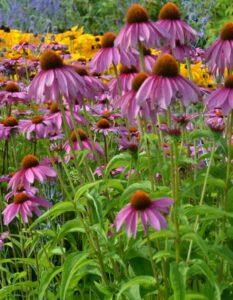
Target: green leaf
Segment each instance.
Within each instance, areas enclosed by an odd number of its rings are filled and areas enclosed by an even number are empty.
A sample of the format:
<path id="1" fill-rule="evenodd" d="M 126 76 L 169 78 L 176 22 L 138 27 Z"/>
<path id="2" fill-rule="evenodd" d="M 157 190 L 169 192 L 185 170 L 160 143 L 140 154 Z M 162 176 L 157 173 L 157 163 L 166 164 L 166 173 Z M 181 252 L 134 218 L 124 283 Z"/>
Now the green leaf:
<path id="1" fill-rule="evenodd" d="M 191 132 L 189 136 L 189 138 L 193 140 L 193 139 L 206 138 L 212 138 L 213 136 L 210 130 L 204 130 L 200 129 L 199 131 L 198 129 L 196 130 Z"/>
<path id="2" fill-rule="evenodd" d="M 31 289 L 35 290 L 38 286 L 38 282 L 24 281 L 23 282 L 15 283 L 14 285 L 10 285 L 6 286 L 1 289 L 0 290 L 0 299 L 4 299 L 6 296 L 8 300 L 10 295 L 11 295 L 10 299 L 13 299 L 13 294 L 11 293 L 18 290 L 23 291 L 21 290 Z"/>
<path id="3" fill-rule="evenodd" d="M 55 267 L 54 269 L 48 270 L 43 273 L 40 279 L 40 283 L 38 291 L 38 300 L 42 300 L 44 299 L 44 295 L 45 293 L 48 288 L 48 286 L 54 277 L 62 271 L 63 267 Z"/>
<path id="4" fill-rule="evenodd" d="M 175 258 L 175 256 L 174 252 L 166 250 L 162 250 L 162 251 L 155 252 L 157 253 L 153 256 L 153 260 L 160 260 L 164 258 Z"/>
<path id="5" fill-rule="evenodd" d="M 128 152 L 124 152 L 124 153 L 119 154 L 113 157 L 109 162 L 104 173 L 109 174 L 111 170 L 115 169 L 115 168 L 124 166 L 126 167 L 130 165 L 132 159 L 129 153 Z"/>
<path id="6" fill-rule="evenodd" d="M 59 234 L 58 232 L 57 240 L 61 239 L 66 233 L 73 232 L 79 232 L 84 233 L 85 231 L 82 226 L 80 220 L 76 219 L 68 221 L 67 221 L 62 227 L 60 230 Z"/>
<path id="7" fill-rule="evenodd" d="M 89 189 L 95 187 L 101 183 L 103 181 L 101 180 L 97 180 L 99 181 L 92 182 L 84 185 L 80 188 L 78 190 L 75 195 L 75 201 L 79 200 L 82 195 L 86 193 Z"/>
<path id="8" fill-rule="evenodd" d="M 191 240 L 198 246 L 205 256 L 208 254 L 208 248 L 205 241 L 203 240 L 201 236 L 196 233 L 186 233 L 188 234 L 184 234 L 181 239 L 184 240 Z"/>
<path id="9" fill-rule="evenodd" d="M 173 262 L 170 266 L 170 280 L 172 288 L 174 293 L 173 298 L 174 296 L 174 300 L 185 300 L 185 286 L 186 286 L 185 282 L 186 278 L 185 274 L 186 269 L 185 269 L 175 262 Z M 183 272 L 180 271 L 182 270 Z"/>
<path id="10" fill-rule="evenodd" d="M 193 263 L 192 269 L 197 270 L 203 274 L 209 282 L 211 286 L 215 288 L 215 292 L 216 298 L 214 299 L 218 300 L 221 300 L 221 294 L 220 289 L 216 281 L 215 276 L 213 272 L 207 264 L 202 260 L 194 260 Z"/>
<path id="11" fill-rule="evenodd" d="M 39 223 L 44 221 L 45 220 L 49 218 L 53 219 L 57 217 L 63 213 L 73 211 L 75 211 L 75 208 L 73 203 L 71 202 L 65 201 L 67 202 L 60 202 L 56 204 L 49 210 L 41 216 L 35 220 L 31 226 L 30 225 L 30 229 L 32 228 Z"/>
<path id="12" fill-rule="evenodd" d="M 210 299 L 206 297 L 206 296 L 199 293 L 186 293 L 186 297 L 185 300 L 208 300 Z"/>
<path id="13" fill-rule="evenodd" d="M 68 256 L 65 261 L 63 268 L 61 283 L 60 296 L 61 300 L 66 300 L 66 297 L 67 291 L 75 274 L 80 266 L 87 258 L 89 254 L 90 253 L 84 252 L 80 253 L 73 253 Z"/>
<path id="14" fill-rule="evenodd" d="M 138 276 L 131 279 L 126 283 L 122 285 L 120 290 L 118 294 L 117 295 L 117 299 L 120 299 L 120 296 L 128 289 L 136 285 L 140 285 L 144 287 L 150 287 L 155 286 L 156 282 L 154 278 L 155 277 L 149 276 Z"/>
<path id="15" fill-rule="evenodd" d="M 207 205 L 203 205 L 194 207 L 193 206 L 189 206 L 185 208 L 185 214 L 190 217 L 192 217 L 196 215 L 207 215 L 207 219 L 210 219 L 221 218 L 225 216 L 231 218 L 233 218 L 233 213 L 229 213 L 219 208 L 212 207 Z"/>
<path id="16" fill-rule="evenodd" d="M 209 250 L 213 252 L 226 260 L 229 264 L 233 265 L 233 253 L 229 248 L 222 246 L 212 246 L 214 247 L 210 247 Z"/>

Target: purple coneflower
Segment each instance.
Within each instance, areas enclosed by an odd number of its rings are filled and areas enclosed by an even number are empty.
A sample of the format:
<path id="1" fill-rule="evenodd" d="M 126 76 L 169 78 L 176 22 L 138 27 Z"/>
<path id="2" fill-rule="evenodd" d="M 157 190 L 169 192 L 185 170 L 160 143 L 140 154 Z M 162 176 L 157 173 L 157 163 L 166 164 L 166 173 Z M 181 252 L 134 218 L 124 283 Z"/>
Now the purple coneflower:
<path id="1" fill-rule="evenodd" d="M 224 119 L 223 117 L 216 116 L 214 117 L 209 117 L 205 122 L 207 126 L 212 130 L 210 131 L 221 133 L 223 132 L 225 128 L 225 124 Z"/>
<path id="2" fill-rule="evenodd" d="M 163 228 L 167 228 L 167 223 L 165 218 L 163 214 L 169 214 L 169 209 L 173 202 L 173 200 L 169 198 L 161 198 L 153 201 L 149 195 L 145 192 L 140 190 L 133 193 L 130 199 L 130 203 L 120 211 L 117 215 L 115 220 L 116 230 L 118 232 L 122 226 L 125 221 L 126 225 L 126 229 L 128 236 L 132 235 L 136 238 L 137 229 L 137 225 L 138 217 L 140 216 L 144 231 L 147 235 L 148 231 L 148 224 L 150 224 L 155 230 L 159 231 Z"/>
<path id="3" fill-rule="evenodd" d="M 133 136 L 134 137 L 123 136 L 118 140 L 119 146 L 119 150 L 128 150 L 132 153 L 136 153 L 138 152 L 139 142 L 139 137 Z"/>
<path id="4" fill-rule="evenodd" d="M 17 119 L 11 116 L 10 116 L 5 119 L 1 121 L 0 126 L 0 140 L 3 139 L 7 140 L 8 139 L 13 135 L 17 133 L 18 133 L 18 123 Z"/>
<path id="5" fill-rule="evenodd" d="M 114 119 L 118 119 L 122 116 L 118 113 L 114 112 L 113 107 L 111 105 L 105 106 L 107 105 L 94 105 L 96 106 L 91 106 L 90 108 L 92 112 L 92 115 L 96 117 L 105 118 L 111 121 L 116 120 Z"/>
<path id="6" fill-rule="evenodd" d="M 145 72 L 150 73 L 152 72 L 152 69 L 154 64 L 158 57 L 157 55 L 153 55 L 151 52 L 151 50 L 146 48 L 143 45 L 143 50 L 144 66 Z M 140 63 L 138 60 L 137 69 L 140 69 Z"/>
<path id="7" fill-rule="evenodd" d="M 81 76 L 83 80 L 85 85 L 85 89 L 79 91 L 79 95 L 80 94 L 78 98 L 81 104 L 83 101 L 83 97 L 86 98 L 91 99 L 95 99 L 95 97 L 107 90 L 107 86 L 95 76 L 91 76 L 86 69 L 87 68 L 81 67 L 79 67 L 75 66 L 75 71 Z"/>
<path id="8" fill-rule="evenodd" d="M 168 2 L 161 9 L 159 15 L 159 21 L 157 21 L 157 24 L 165 30 L 169 35 L 169 40 L 167 41 L 169 45 L 173 48 L 177 47 L 176 46 L 177 41 L 182 45 L 195 41 L 197 35 L 196 31 L 189 26 L 185 21 L 181 20 L 181 14 L 178 8 L 174 3 Z"/>
<path id="9" fill-rule="evenodd" d="M 55 41 L 52 41 L 48 44 L 43 44 L 41 47 L 41 48 L 43 51 L 46 50 L 51 49 L 49 50 L 60 51 L 64 51 L 68 49 L 68 46 L 64 44 L 60 44 Z"/>
<path id="10" fill-rule="evenodd" d="M 17 104 L 18 102 L 27 103 L 29 100 L 27 93 L 23 91 L 20 91 L 20 88 L 18 84 L 14 82 L 8 82 L 6 86 L 5 91 L 0 91 L 0 105 L 6 105 Z"/>
<path id="11" fill-rule="evenodd" d="M 104 153 L 102 148 L 99 144 L 95 142 L 91 142 L 90 138 L 89 140 L 87 133 L 82 129 L 81 128 L 77 129 L 77 132 L 73 131 L 71 133 L 71 139 L 73 143 L 74 150 L 82 150 L 86 149 L 90 151 L 94 150 L 92 148 L 93 146 L 95 150 L 99 155 L 103 155 L 103 153 Z M 64 149 L 66 153 L 66 162 L 70 160 L 71 157 L 72 159 L 72 149 L 70 144 L 68 143 L 70 142 L 66 142 L 64 145 Z M 93 153 L 88 153 L 87 156 L 89 159 L 93 159 L 94 158 Z M 77 136 L 78 135 L 80 139 L 80 142 L 78 141 Z"/>
<path id="12" fill-rule="evenodd" d="M 13 111 L 12 109 L 12 114 L 20 116 L 31 115 L 33 112 L 31 110 L 25 109 L 14 109 Z"/>
<path id="13" fill-rule="evenodd" d="M 20 43 L 13 46 L 12 49 L 17 51 L 22 50 L 26 51 L 27 50 L 35 51 L 36 50 L 36 46 L 26 41 L 24 41 L 20 42 Z"/>
<path id="14" fill-rule="evenodd" d="M 97 123 L 93 125 L 93 128 L 94 132 L 99 132 L 106 136 L 107 135 L 111 132 L 117 133 L 116 132 L 118 131 L 116 127 L 114 127 L 112 123 L 108 120 L 105 118 L 103 118 L 98 121 L 97 122 Z"/>
<path id="15" fill-rule="evenodd" d="M 137 102 L 136 97 L 137 92 L 143 83 L 148 77 L 147 73 L 140 72 L 133 78 L 132 83 L 132 90 L 124 92 L 121 96 L 116 97 L 113 102 L 113 105 L 121 109 L 122 116 L 127 117 L 131 125 L 133 123 L 139 112 L 140 108 L 140 107 Z M 145 101 L 144 100 L 143 105 L 145 105 Z M 143 99 L 146 100 L 148 99 Z"/>
<path id="16" fill-rule="evenodd" d="M 9 182 L 8 187 L 13 189 L 11 190 L 16 191 L 18 186 L 22 184 L 26 191 L 30 191 L 30 185 L 34 183 L 36 179 L 40 182 L 43 182 L 49 179 L 54 178 L 56 177 L 56 173 L 52 167 L 47 164 L 40 163 L 37 157 L 29 154 L 24 157 L 22 161 L 22 169 L 16 172 L 12 177 Z"/>
<path id="17" fill-rule="evenodd" d="M 189 45 L 183 45 L 178 42 L 180 41 L 176 41 L 176 45 L 174 48 L 170 46 L 166 46 L 162 48 L 162 51 L 170 54 L 176 58 L 179 62 L 183 62 L 188 58 L 193 58 L 195 50 L 193 49 L 195 48 Z"/>
<path id="18" fill-rule="evenodd" d="M 233 109 L 233 100 L 232 102 L 233 96 L 233 74 L 226 77 L 224 85 L 225 86 L 218 89 L 209 95 L 205 100 L 209 110 L 211 110 L 215 108 L 221 108 L 224 112 L 226 114 L 231 110 Z"/>
<path id="19" fill-rule="evenodd" d="M 29 120 L 20 120 L 19 123 L 19 130 L 22 134 L 26 134 L 26 138 L 29 140 L 35 137 L 41 139 L 47 138 L 49 135 L 49 133 L 54 131 L 54 127 L 52 122 L 44 117 L 45 116 L 35 116 Z"/>
<path id="20" fill-rule="evenodd" d="M 3 248 L 4 244 L 4 240 L 7 239 L 10 234 L 10 232 L 9 231 L 5 231 L 7 232 L 2 232 L 4 233 L 0 234 L 0 252 Z"/>
<path id="21" fill-rule="evenodd" d="M 32 217 L 32 213 L 34 213 L 38 216 L 40 216 L 41 212 L 38 206 L 43 206 L 48 208 L 52 205 L 46 200 L 42 198 L 35 196 L 30 195 L 25 192 L 20 192 L 15 194 L 13 199 L 13 203 L 9 204 L 3 211 L 4 219 L 4 225 L 8 225 L 16 216 L 19 212 L 20 213 L 24 222 L 24 223 L 28 223 L 28 217 Z"/>
<path id="22" fill-rule="evenodd" d="M 51 121 L 55 128 L 56 128 L 59 130 L 61 129 L 63 121 L 62 114 L 57 104 L 56 103 L 52 103 L 50 107 L 50 113 L 45 116 L 45 119 L 49 121 Z M 79 107 L 78 105 L 74 105 L 72 109 L 73 111 L 73 116 L 75 121 L 79 124 L 85 125 L 87 123 L 85 119 L 79 112 Z M 68 125 L 70 129 L 73 129 L 74 126 L 72 120 L 70 111 L 66 105 L 64 105 L 64 112 L 66 119 Z"/>
<path id="23" fill-rule="evenodd" d="M 133 78 L 136 76 L 137 72 L 137 71 L 136 67 L 132 66 L 129 68 L 123 65 L 120 65 L 119 70 L 119 80 L 122 93 L 123 92 L 131 90 L 132 82 Z M 118 90 L 117 79 L 115 78 L 113 79 L 112 79 L 108 86 L 109 87 L 109 91 L 112 97 L 113 98 L 117 96 L 118 94 Z"/>
<path id="24" fill-rule="evenodd" d="M 101 45 L 102 48 L 98 51 L 90 63 L 90 67 L 92 72 L 102 73 L 106 71 L 110 66 L 113 63 L 116 67 L 120 62 L 128 67 L 132 65 L 136 64 L 136 57 L 133 53 L 127 52 L 124 49 L 120 50 L 116 47 L 114 47 L 114 40 L 116 39 L 116 35 L 114 33 L 110 32 L 106 32 L 102 38 Z"/>
<path id="25" fill-rule="evenodd" d="M 224 75 L 224 72 L 227 67 L 230 73 L 233 69 L 233 22 L 229 22 L 225 24 L 221 30 L 220 38 L 215 41 L 206 51 L 206 55 L 205 56 L 210 72 L 221 76 Z"/>
<path id="26" fill-rule="evenodd" d="M 142 85 L 139 90 L 136 97 L 140 106 L 146 99 L 150 99 L 150 105 L 151 109 L 157 109 L 157 105 L 158 106 L 163 109 L 167 109 L 173 99 L 180 98 L 184 106 L 186 106 L 191 102 L 197 102 L 200 95 L 200 92 L 196 85 L 192 82 L 179 75 L 178 69 L 178 65 L 175 59 L 169 54 L 162 54 L 157 60 L 153 66 L 152 75 L 147 78 Z"/>
<path id="27" fill-rule="evenodd" d="M 149 17 L 147 12 L 141 5 L 137 4 L 132 4 L 129 8 L 127 12 L 126 19 L 127 24 L 121 30 L 115 41 L 115 46 L 119 46 L 122 49 L 128 50 L 130 48 L 138 48 L 139 43 L 143 43 L 147 48 L 154 47 L 160 47 L 163 42 L 168 36 L 165 30 L 158 24 L 149 20 Z"/>
<path id="28" fill-rule="evenodd" d="M 65 65 L 60 57 L 52 50 L 46 50 L 42 55 L 40 59 L 40 64 L 41 70 L 36 76 L 31 83 L 29 87 L 29 96 L 35 99 L 37 103 L 41 103 L 45 102 L 49 100 L 53 102 L 57 102 L 62 96 L 69 102 L 73 103 L 78 99 L 79 91 L 85 87 L 85 85 L 82 78 L 75 72 L 75 68 L 73 66 Z"/>

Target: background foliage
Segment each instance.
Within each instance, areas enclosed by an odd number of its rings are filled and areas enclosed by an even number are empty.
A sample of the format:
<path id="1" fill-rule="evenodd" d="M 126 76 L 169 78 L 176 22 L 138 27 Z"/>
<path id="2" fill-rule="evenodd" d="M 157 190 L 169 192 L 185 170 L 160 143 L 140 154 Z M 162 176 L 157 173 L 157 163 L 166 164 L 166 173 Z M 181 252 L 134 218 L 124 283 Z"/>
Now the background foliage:
<path id="1" fill-rule="evenodd" d="M 117 31 L 122 25 L 124 21 L 124 15 L 129 5 L 138 1 L 129 0 L 104 0 L 33 0 L 0 0 L 0 25 L 7 26 L 11 28 L 16 28 L 25 31 L 35 32 L 35 34 L 45 32 L 55 32 L 63 31 L 75 25 L 84 25 L 85 32 L 100 34 L 107 31 Z M 212 0 L 208 1 L 198 0 L 176 0 L 175 2 L 182 8 L 183 14 L 190 24 L 198 30 L 200 36 L 199 43 L 201 46 L 205 41 L 204 35 L 211 41 L 214 40 L 221 25 L 233 16 L 233 5 L 231 0 Z M 147 8 L 150 13 L 152 19 L 156 19 L 160 7 L 167 1 L 163 0 L 158 1 L 154 0 L 142 0 L 137 2 L 139 2 Z"/>

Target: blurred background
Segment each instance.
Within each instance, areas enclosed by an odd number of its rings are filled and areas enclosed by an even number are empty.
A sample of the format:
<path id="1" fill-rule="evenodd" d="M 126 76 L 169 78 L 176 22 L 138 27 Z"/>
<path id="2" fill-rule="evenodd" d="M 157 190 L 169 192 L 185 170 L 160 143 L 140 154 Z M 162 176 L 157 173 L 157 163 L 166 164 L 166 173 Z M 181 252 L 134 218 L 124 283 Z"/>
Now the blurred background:
<path id="1" fill-rule="evenodd" d="M 84 27 L 85 33 L 100 34 L 107 31 L 118 31 L 124 22 L 124 16 L 130 4 L 137 2 L 146 7 L 152 20 L 156 20 L 160 7 L 168 1 L 162 0 L 143 0 L 139 1 L 125 0 L 31 0 L 0 0 L 0 27 L 5 30 L 12 28 L 21 30 L 25 32 L 30 32 L 35 34 L 52 32 L 53 33 L 64 32 L 73 26 Z M 183 13 L 184 18 L 198 31 L 199 35 L 198 46 L 202 46 L 214 40 L 217 34 L 219 29 L 225 22 L 233 19 L 233 0 L 178 0 L 173 2 L 179 5 Z"/>

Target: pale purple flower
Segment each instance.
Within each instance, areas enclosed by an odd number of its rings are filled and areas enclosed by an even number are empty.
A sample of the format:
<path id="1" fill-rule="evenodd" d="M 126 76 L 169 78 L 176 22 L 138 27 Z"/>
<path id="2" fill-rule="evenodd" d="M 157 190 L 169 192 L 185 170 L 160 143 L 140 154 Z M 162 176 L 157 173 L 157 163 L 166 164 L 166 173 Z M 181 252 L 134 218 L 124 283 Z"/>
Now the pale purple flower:
<path id="1" fill-rule="evenodd" d="M 168 53 L 175 57 L 179 62 L 183 62 L 188 58 L 192 58 L 194 55 L 195 48 L 189 45 L 183 45 L 178 42 L 176 42 L 176 46 L 173 48 L 169 46 L 166 46 L 162 48 L 162 50 L 164 53 Z"/>
<path id="2" fill-rule="evenodd" d="M 167 40 L 167 44 L 174 48 L 176 47 L 177 40 L 181 45 L 188 44 L 194 42 L 197 36 L 197 32 L 186 23 L 185 21 L 181 20 L 181 16 L 180 12 L 178 8 L 174 3 L 168 2 L 161 9 L 159 15 L 159 19 L 160 20 L 155 23 L 157 24 L 165 30 L 169 36 L 169 39 Z"/>
<path id="3" fill-rule="evenodd" d="M 51 121 L 55 128 L 57 128 L 59 131 L 62 127 L 63 121 L 62 113 L 57 104 L 55 103 L 53 103 L 50 107 L 50 113 L 46 115 L 45 116 L 45 120 Z M 85 125 L 88 123 L 87 122 L 83 116 L 79 113 L 80 107 L 77 105 L 72 106 L 74 120 L 79 124 Z M 67 123 L 70 129 L 73 129 L 74 125 L 72 121 L 71 113 L 69 109 L 68 105 L 64 105 L 64 111 Z"/>
<path id="4" fill-rule="evenodd" d="M 53 125 L 52 121 L 47 119 L 43 116 L 36 116 L 29 120 L 20 120 L 19 123 L 19 131 L 24 135 L 26 135 L 26 138 L 29 140 L 35 137 L 41 139 L 43 139 L 49 137 L 50 132 L 54 132 L 54 130 L 55 126 Z"/>
<path id="5" fill-rule="evenodd" d="M 93 128 L 94 132 L 98 132 L 101 133 L 106 136 L 111 132 L 116 133 L 118 132 L 118 129 L 115 127 L 113 125 L 110 121 L 105 118 L 103 118 L 99 120 L 98 119 L 97 123 L 94 124 L 92 128 Z"/>
<path id="6" fill-rule="evenodd" d="M 139 48 L 139 43 L 143 43 L 147 48 L 154 47 L 160 47 L 163 43 L 168 37 L 168 35 L 164 29 L 160 25 L 155 22 L 150 21 L 147 12 L 141 5 L 137 4 L 132 4 L 128 10 L 126 17 L 126 25 L 122 28 L 115 41 L 115 46 L 128 51 L 131 48 Z"/>
<path id="7" fill-rule="evenodd" d="M 10 138 L 12 136 L 18 133 L 18 123 L 17 119 L 11 116 L 10 116 L 5 119 L 1 121 L 0 126 L 0 140 L 2 139 L 6 140 Z"/>
<path id="8" fill-rule="evenodd" d="M 17 189 L 19 185 L 23 185 L 26 191 L 30 191 L 30 187 L 37 179 L 39 182 L 43 182 L 47 180 L 56 178 L 56 173 L 52 167 L 39 161 L 38 158 L 33 155 L 28 154 L 24 157 L 22 161 L 22 169 L 16 172 L 9 181 L 8 188 L 12 188 L 13 191 L 17 191 Z"/>
<path id="9" fill-rule="evenodd" d="M 135 239 L 137 232 L 138 222 L 138 218 L 140 217 L 145 234 L 149 233 L 148 232 L 148 225 L 150 224 L 156 231 L 160 231 L 163 228 L 167 228 L 167 222 L 164 216 L 169 213 L 170 207 L 174 201 L 170 198 L 163 198 L 152 200 L 150 196 L 145 192 L 140 190 L 133 193 L 130 199 L 130 203 L 122 209 L 120 211 L 117 215 L 115 221 L 115 223 L 117 233 L 125 222 L 126 224 L 126 231 L 129 236 L 133 235 Z"/>
<path id="10" fill-rule="evenodd" d="M 186 108 L 190 102 L 197 102 L 200 96 L 200 91 L 196 85 L 192 82 L 186 79 L 178 74 L 178 66 L 174 58 L 169 54 L 162 54 L 156 61 L 154 66 L 152 75 L 147 78 L 142 85 L 138 91 L 136 97 L 139 105 L 141 105 L 149 98 L 151 108 L 156 110 L 158 106 L 163 109 L 167 109 L 173 99 L 174 102 L 177 98 L 181 99 L 182 103 Z"/>
<path id="11" fill-rule="evenodd" d="M 4 221 L 4 225 L 7 225 L 20 213 L 24 222 L 24 223 L 28 223 L 28 217 L 32 217 L 33 213 L 34 213 L 38 216 L 40 216 L 42 212 L 41 211 L 38 206 L 42 206 L 47 208 L 51 208 L 51 204 L 46 200 L 37 196 L 33 196 L 28 194 L 25 192 L 15 193 L 13 200 L 13 203 L 9 204 L 3 211 Z"/>
<path id="12" fill-rule="evenodd" d="M 95 99 L 95 97 L 107 90 L 107 86 L 95 76 L 90 75 L 83 65 L 82 67 L 78 66 L 73 66 L 75 67 L 75 71 L 81 76 L 85 85 L 85 89 L 79 91 L 80 96 L 78 97 L 80 98 Z M 80 100 L 81 102 L 84 100 Z"/>
<path id="13" fill-rule="evenodd" d="M 132 66 L 129 68 L 123 65 L 120 65 L 119 71 L 119 79 L 121 91 L 122 92 L 130 91 L 132 86 L 132 82 L 134 78 L 137 74 L 137 69 L 133 66 Z M 113 79 L 112 79 L 108 85 L 109 91 L 112 97 L 113 100 L 118 94 L 118 88 L 117 79 L 115 78 Z"/>
<path id="14" fill-rule="evenodd" d="M 9 81 L 8 83 L 7 81 L 6 87 L 4 91 L 0 91 L 0 106 L 6 105 L 17 104 L 18 102 L 27 103 L 28 103 L 29 99 L 28 94 L 24 91 L 20 91 L 20 88 L 18 84 L 14 82 Z"/>
<path id="15" fill-rule="evenodd" d="M 102 148 L 99 144 L 95 142 L 90 140 L 88 136 L 84 130 L 78 127 L 77 132 L 73 131 L 71 133 L 71 138 L 73 145 L 74 150 L 85 150 L 85 149 L 90 151 L 91 152 L 87 154 L 87 157 L 90 159 L 94 159 L 93 150 L 99 155 L 103 155 L 104 153 L 103 149 Z M 67 162 L 72 158 L 73 158 L 72 148 L 69 142 L 67 141 L 64 145 L 63 147 L 66 153 L 65 161 Z M 77 136 L 78 135 L 80 139 L 80 141 L 78 141 Z"/>
<path id="16" fill-rule="evenodd" d="M 80 91 L 85 88 L 85 84 L 81 76 L 76 73 L 73 66 L 64 65 L 62 60 L 54 51 L 50 50 L 46 50 L 41 57 L 40 61 L 41 71 L 36 76 L 31 83 L 29 87 L 29 94 L 30 98 L 35 99 L 37 103 L 41 103 L 45 102 L 49 100 L 53 102 L 57 102 L 62 96 L 70 103 L 74 103 L 78 98 Z"/>
<path id="17" fill-rule="evenodd" d="M 20 43 L 13 46 L 12 49 L 17 51 L 22 50 L 26 51 L 27 50 L 35 51 L 36 50 L 36 46 L 35 45 L 30 43 L 26 41 L 24 41 Z"/>
<path id="18" fill-rule="evenodd" d="M 129 67 L 136 64 L 136 57 L 134 53 L 128 52 L 122 49 L 121 50 L 117 47 L 114 47 L 114 41 L 116 37 L 115 33 L 110 32 L 106 32 L 102 38 L 102 43 L 101 41 L 102 48 L 96 53 L 94 57 L 91 61 L 90 64 L 90 68 L 92 72 L 103 73 L 109 68 L 112 63 L 116 66 L 120 63 L 121 63 Z"/>
<path id="19" fill-rule="evenodd" d="M 223 76 L 224 74 L 225 69 L 228 69 L 230 73 L 233 69 L 233 22 L 229 22 L 224 25 L 224 26 L 221 31 L 220 38 L 215 41 L 212 45 L 210 45 L 206 51 L 205 58 L 210 71 L 211 72 L 216 75 L 218 75 Z"/>
<path id="20" fill-rule="evenodd" d="M 41 50 L 43 51 L 48 49 L 56 51 L 66 51 L 68 48 L 69 47 L 65 44 L 61 44 L 55 41 L 52 41 L 48 44 L 44 44 L 41 46 Z"/>
<path id="21" fill-rule="evenodd" d="M 7 239 L 10 234 L 10 232 L 9 231 L 5 231 L 7 232 L 2 232 L 4 233 L 0 234 L 0 252 L 3 248 L 4 244 L 4 240 Z"/>
<path id="22" fill-rule="evenodd" d="M 213 92 L 205 99 L 205 103 L 206 103 L 209 110 L 211 110 L 217 108 L 221 108 L 225 114 L 226 114 L 233 109 L 233 75 L 229 75 L 225 80 L 224 86 L 218 89 Z"/>

